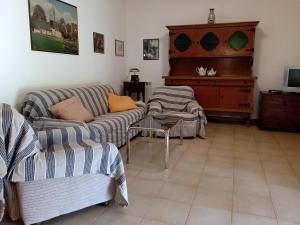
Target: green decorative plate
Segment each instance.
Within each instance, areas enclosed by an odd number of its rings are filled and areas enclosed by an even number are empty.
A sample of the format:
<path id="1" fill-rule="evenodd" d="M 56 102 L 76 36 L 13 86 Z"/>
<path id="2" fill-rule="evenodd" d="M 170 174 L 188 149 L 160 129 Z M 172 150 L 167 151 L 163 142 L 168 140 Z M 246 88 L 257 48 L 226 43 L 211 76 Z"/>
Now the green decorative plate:
<path id="1" fill-rule="evenodd" d="M 244 32 L 240 31 L 235 31 L 230 37 L 228 41 L 230 47 L 235 50 L 238 51 L 246 47 L 247 44 L 249 40 L 247 35 Z"/>

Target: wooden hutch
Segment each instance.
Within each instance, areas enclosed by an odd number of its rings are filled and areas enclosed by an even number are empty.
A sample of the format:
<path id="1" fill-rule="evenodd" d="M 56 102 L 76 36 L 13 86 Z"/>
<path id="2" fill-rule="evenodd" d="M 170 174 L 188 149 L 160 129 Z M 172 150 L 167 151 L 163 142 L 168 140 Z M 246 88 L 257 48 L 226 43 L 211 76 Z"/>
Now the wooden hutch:
<path id="1" fill-rule="evenodd" d="M 202 105 L 205 111 L 208 116 L 241 116 L 249 119 L 253 109 L 253 91 L 256 78 L 252 73 L 252 68 L 254 52 L 254 45 L 255 31 L 258 21 L 252 22 L 229 23 L 215 24 L 188 25 L 172 26 L 168 26 L 170 42 L 169 51 L 169 58 L 170 70 L 168 76 L 162 76 L 165 80 L 165 85 L 186 85 L 191 86 L 194 90 L 197 101 Z M 201 66 L 211 68 L 217 71 L 216 76 L 199 76 L 196 71 L 196 68 Z"/>

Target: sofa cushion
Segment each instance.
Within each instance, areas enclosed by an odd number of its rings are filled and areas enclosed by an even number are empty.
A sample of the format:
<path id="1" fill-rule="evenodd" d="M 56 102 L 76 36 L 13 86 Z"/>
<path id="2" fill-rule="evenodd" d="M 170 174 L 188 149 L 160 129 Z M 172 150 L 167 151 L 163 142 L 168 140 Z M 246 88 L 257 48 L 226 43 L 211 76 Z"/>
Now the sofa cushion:
<path id="1" fill-rule="evenodd" d="M 118 148 L 126 143 L 126 131 L 128 126 L 144 118 L 145 114 L 145 107 L 139 107 L 139 108 L 122 112 L 113 113 L 109 113 L 95 118 L 94 122 L 88 123 L 89 128 L 91 132 L 91 137 L 94 141 L 102 143 L 105 142 L 109 142 L 114 143 Z M 132 138 L 138 132 L 131 132 L 130 135 Z"/>
<path id="2" fill-rule="evenodd" d="M 62 119 L 69 120 L 74 120 L 84 122 L 90 122 L 94 120 L 94 116 L 83 106 L 79 98 L 78 98 L 74 96 L 54 105 L 50 107 L 49 106 L 49 111 L 57 117 Z"/>
<path id="3" fill-rule="evenodd" d="M 136 104 L 134 102 L 131 97 L 127 96 L 120 96 L 110 93 L 108 93 L 108 106 L 110 110 L 110 112 L 120 112 L 128 110 L 135 109 L 137 108 Z"/>

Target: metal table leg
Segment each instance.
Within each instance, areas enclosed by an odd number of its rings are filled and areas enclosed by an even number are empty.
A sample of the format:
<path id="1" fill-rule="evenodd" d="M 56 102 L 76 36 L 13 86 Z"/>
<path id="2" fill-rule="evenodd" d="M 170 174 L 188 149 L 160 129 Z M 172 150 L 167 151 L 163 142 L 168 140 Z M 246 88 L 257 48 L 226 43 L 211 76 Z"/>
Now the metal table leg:
<path id="1" fill-rule="evenodd" d="M 180 124 L 180 143 L 182 146 L 183 142 L 183 130 L 182 132 L 183 128 L 183 119 L 181 119 Z"/>
<path id="2" fill-rule="evenodd" d="M 129 133 L 131 130 L 131 128 L 129 127 L 127 128 L 126 137 L 126 143 L 127 141 L 126 145 L 127 159 L 127 164 L 131 163 L 130 162 L 130 138 Z"/>
<path id="3" fill-rule="evenodd" d="M 165 144 L 166 142 L 165 151 L 165 169 L 168 169 L 169 155 L 169 139 L 170 129 L 169 129 L 165 131 Z"/>

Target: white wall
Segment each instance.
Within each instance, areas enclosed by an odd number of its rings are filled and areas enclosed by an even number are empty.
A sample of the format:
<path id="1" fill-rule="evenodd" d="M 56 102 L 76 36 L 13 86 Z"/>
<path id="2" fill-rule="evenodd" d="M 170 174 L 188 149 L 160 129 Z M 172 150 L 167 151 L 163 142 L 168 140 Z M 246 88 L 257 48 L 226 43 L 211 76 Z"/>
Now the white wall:
<path id="1" fill-rule="evenodd" d="M 111 84 L 116 88 L 120 89 L 121 78 L 124 74 L 126 65 L 125 58 L 115 56 L 115 39 L 125 40 L 125 2 L 122 0 L 64 0 L 78 8 L 79 31 L 79 56 L 32 51 L 31 52 L 29 26 L 28 0 L 0 0 L 0 27 L 1 31 L 0 40 L 0 102 L 4 102 L 15 105 L 21 101 L 24 92 L 33 89 L 38 89 L 48 87 L 56 87 L 78 85 L 89 83 L 98 82 Z M 105 34 L 105 54 L 97 54 L 93 52 L 93 31 Z"/>
<path id="2" fill-rule="evenodd" d="M 257 111 L 257 99 L 259 89 L 263 90 L 274 89 L 281 89 L 283 80 L 283 70 L 285 65 L 300 65 L 300 18 L 299 14 L 300 4 L 300 0 L 228 0 L 224 1 L 218 0 L 126 0 L 126 10 L 127 18 L 126 22 L 127 34 L 126 40 L 127 44 L 127 67 L 140 67 L 142 78 L 153 82 L 154 87 L 163 84 L 162 75 L 167 75 L 169 69 L 168 60 L 168 38 L 166 25 L 194 24 L 206 23 L 208 14 L 209 8 L 215 8 L 216 18 L 216 22 L 232 22 L 260 20 L 256 36 L 256 45 L 253 72 L 258 78 L 255 96 L 255 111 Z M 142 56 L 142 38 L 160 38 L 160 61 L 143 61 Z"/>

